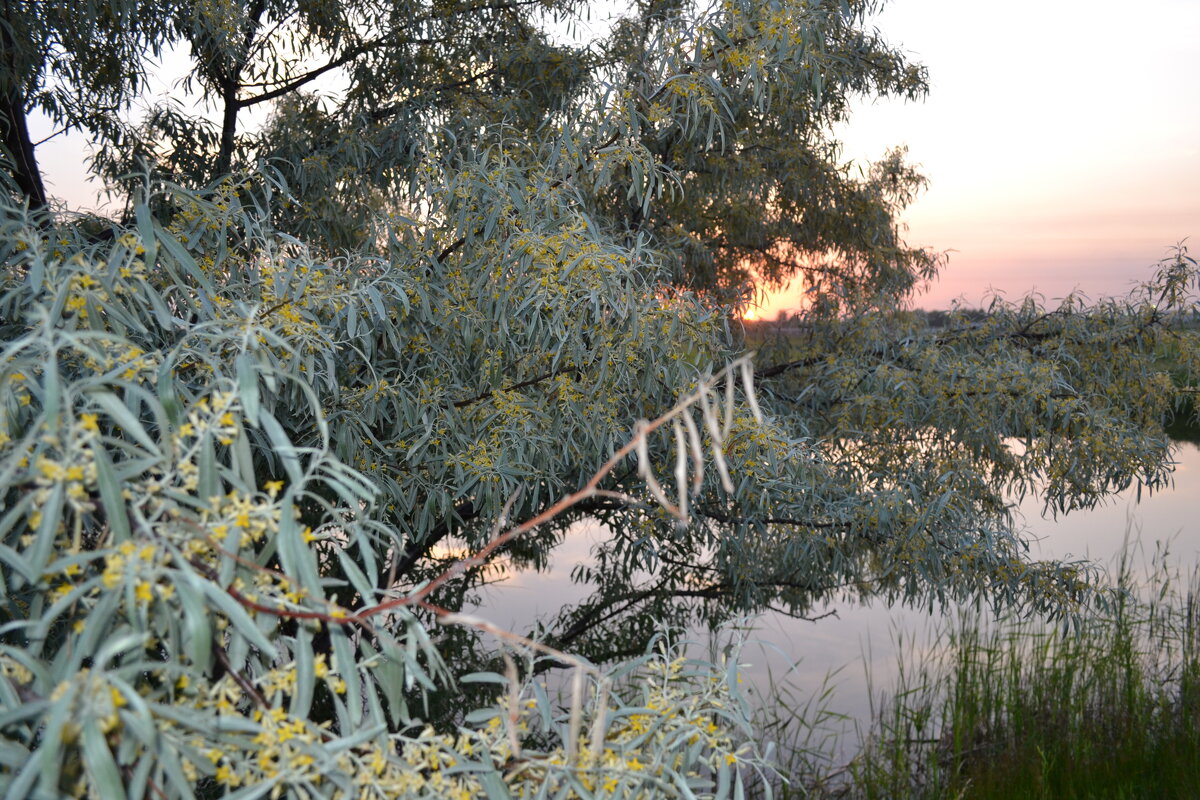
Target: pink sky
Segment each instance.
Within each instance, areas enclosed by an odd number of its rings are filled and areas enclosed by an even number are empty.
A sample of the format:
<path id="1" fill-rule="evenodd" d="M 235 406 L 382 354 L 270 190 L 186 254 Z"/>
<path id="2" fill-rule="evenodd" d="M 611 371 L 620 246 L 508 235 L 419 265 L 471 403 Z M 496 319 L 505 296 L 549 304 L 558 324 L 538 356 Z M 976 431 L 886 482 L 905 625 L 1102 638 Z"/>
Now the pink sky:
<path id="1" fill-rule="evenodd" d="M 930 97 L 918 104 L 881 103 L 860 107 L 840 134 L 848 158 L 876 158 L 890 146 L 907 144 L 912 162 L 922 165 L 931 187 L 906 213 L 909 243 L 952 252 L 948 269 L 915 305 L 928 308 L 946 307 L 957 297 L 978 305 L 989 287 L 1018 298 L 1034 288 L 1052 300 L 1077 288 L 1093 296 L 1121 294 L 1176 242 L 1192 236 L 1193 256 L 1200 253 L 1200 2 L 1193 0 L 1144 0 L 1136 4 L 1103 0 L 1010 0 L 1001 4 L 954 0 L 893 0 L 875 22 L 888 39 L 930 69 Z M 797 305 L 796 292 L 767 297 L 762 316 Z"/>
<path id="2" fill-rule="evenodd" d="M 1093 296 L 1122 293 L 1176 242 L 1192 236 L 1194 253 L 1200 249 L 1200 0 L 1141 0 L 1135 5 L 1114 0 L 1008 0 L 1002 4 L 957 0 L 892 0 L 874 22 L 889 40 L 929 67 L 932 89 L 925 102 L 864 104 L 838 133 L 848 159 L 875 159 L 891 146 L 908 145 L 911 161 L 921 165 L 932 186 L 905 214 L 909 243 L 953 252 L 943 277 L 915 303 L 926 308 L 946 307 L 957 297 L 977 305 L 990 287 L 1015 298 L 1035 288 L 1051 300 L 1077 288 Z M 57 137 L 38 150 L 51 190 L 74 207 L 95 207 L 96 186 L 87 183 L 81 165 L 87 147 L 78 137 Z M 759 313 L 767 317 L 799 303 L 795 292 L 768 297 Z"/>

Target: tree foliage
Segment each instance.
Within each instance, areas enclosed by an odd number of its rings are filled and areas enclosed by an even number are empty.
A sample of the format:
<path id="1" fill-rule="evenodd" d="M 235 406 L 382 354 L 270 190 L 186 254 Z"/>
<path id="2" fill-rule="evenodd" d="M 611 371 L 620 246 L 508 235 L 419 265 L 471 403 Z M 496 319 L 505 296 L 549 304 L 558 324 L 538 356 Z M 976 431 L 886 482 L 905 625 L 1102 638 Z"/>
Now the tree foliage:
<path id="1" fill-rule="evenodd" d="M 777 607 L 798 615 L 831 598 L 867 595 L 929 605 L 969 597 L 1064 616 L 1089 598 L 1086 565 L 1032 562 L 1009 510 L 1014 496 L 1038 491 L 1054 511 L 1090 505 L 1134 483 L 1155 487 L 1169 479 L 1169 444 L 1161 425 L 1183 397 L 1149 355 L 1169 348 L 1181 377 L 1196 376 L 1195 263 L 1181 248 L 1135 296 L 1097 305 L 996 302 L 986 315 L 956 315 L 935 331 L 901 306 L 938 260 L 902 243 L 896 217 L 921 180 L 895 153 L 855 178 L 827 133 L 856 93 L 921 95 L 924 76 L 865 27 L 872 3 L 729 2 L 708 9 L 647 1 L 588 48 L 559 43 L 546 24 L 583 13 L 575 4 L 218 1 L 172 6 L 159 43 L 185 41 L 197 62 L 192 81 L 217 103 L 219 125 L 167 106 L 121 140 L 99 132 L 96 164 L 113 176 L 141 162 L 148 171 L 121 185 L 131 198 L 127 219 L 102 224 L 4 211 L 0 373 L 0 577 L 3 581 L 0 779 L 8 796 L 283 793 L 299 796 L 598 795 L 723 794 L 759 763 L 739 708 L 735 665 L 689 664 L 647 646 L 664 627 Z M 592 593 L 523 639 L 507 633 L 497 655 L 490 625 L 458 613 L 497 568 L 544 567 L 575 521 L 599 520 L 608 536 L 575 575 Z M 735 317 L 751 274 L 773 283 L 799 272 L 812 302 L 781 338 L 742 328 Z M 558 663 L 576 665 L 570 708 L 558 709 L 531 676 Z M 241 111 L 269 103 L 275 116 L 261 131 L 241 128 Z M 345 89 L 324 99 L 304 93 L 320 76 L 338 74 Z M 608 677 L 582 659 L 636 658 Z"/>
<path id="2" fill-rule="evenodd" d="M 101 141 L 96 164 L 110 179 L 149 163 L 174 180 L 195 184 L 265 159 L 282 171 L 298 200 L 281 227 L 340 247 L 362 242 L 369 218 L 382 210 L 405 212 L 421 201 L 420 185 L 429 163 L 486 151 L 501 137 L 532 146 L 531 157 L 558 166 L 558 179 L 568 176 L 590 214 L 624 238 L 654 237 L 675 281 L 736 300 L 754 278 L 776 286 L 800 272 L 815 295 L 853 307 L 894 296 L 933 274 L 935 255 L 904 245 L 894 219 L 923 183 L 897 150 L 860 174 L 843 162 L 830 128 L 845 119 L 855 96 L 920 98 L 926 89 L 925 73 L 866 26 L 877 2 L 731 2 L 709 7 L 660 0 L 640 3 L 587 45 L 572 45 L 550 32 L 579 24 L 588 7 L 577 0 L 413 4 L 352 0 L 298 3 L 293 0 L 215 0 L 179 8 L 171 31 L 192 53 L 195 67 L 184 85 L 203 94 L 213 119 L 168 101 L 122 138 Z M 273 117 L 265 127 L 248 131 L 245 114 L 270 105 Z M 332 78 L 339 91 L 315 89 Z"/>
<path id="3" fill-rule="evenodd" d="M 22 2 L 13 0 L 3 3 L 0 20 L 0 162 L 13 193 L 38 210 L 47 206 L 47 196 L 28 126 L 28 115 L 38 110 L 62 131 L 78 130 L 118 146 L 126 145 L 120 114 L 144 86 L 146 56 L 158 54 L 168 39 L 168 27 L 164 24 L 167 4 L 153 0 L 50 0 L 46 2 Z"/>
<path id="4" fill-rule="evenodd" d="M 531 423 L 573 407 L 575 447 L 583 447 L 584 419 L 609 447 L 626 433 L 598 422 L 617 409 L 580 413 L 589 384 L 561 379 L 544 410 L 490 380 L 479 359 L 532 334 L 516 323 L 506 338 L 451 323 L 447 304 L 463 291 L 464 275 L 430 276 L 428 258 L 362 257 L 318 263 L 301 244 L 272 233 L 232 186 L 216 204 L 179 192 L 183 210 L 164 228 L 140 205 L 135 227 L 89 245 L 77 227 L 44 232 L 16 216 L 3 235 L 3 432 L 0 436 L 5 512 L 0 519 L 4 590 L 0 650 L 3 741 L 0 781 L 6 796 L 209 796 L 237 789 L 294 796 L 397 797 L 672 794 L 731 788 L 742 780 L 732 765 L 756 766 L 732 662 L 727 668 L 692 662 L 668 644 L 608 675 L 561 653 L 582 672 L 564 711 L 528 680 L 546 647 L 530 649 L 520 674 L 464 676 L 427 630 L 435 616 L 485 632 L 490 626 L 454 616 L 436 604 L 462 595 L 462 577 L 429 551 L 441 527 L 485 517 L 494 529 L 503 498 L 523 485 L 530 498 L 510 513 L 545 505 L 562 486 L 554 465 L 596 463 L 592 453 L 556 452 Z M 677 386 L 681 368 L 666 348 L 695 338 L 678 320 L 689 300 L 667 308 L 622 252 L 549 283 L 537 270 L 513 267 L 511 278 L 549 325 L 569 304 L 584 323 L 580 298 L 592 291 L 615 339 Z M 430 694 L 461 679 L 507 686 L 502 702 L 427 727 Z M 605 398 L 642 406 L 670 394 L 617 383 Z M 428 580 L 441 574 L 449 590 L 434 594 Z M 622 346 L 605 342 L 596 348 L 612 358 Z M 528 480 L 533 469 L 548 474 L 540 487 Z M 535 545 L 515 538 L 513 554 Z"/>

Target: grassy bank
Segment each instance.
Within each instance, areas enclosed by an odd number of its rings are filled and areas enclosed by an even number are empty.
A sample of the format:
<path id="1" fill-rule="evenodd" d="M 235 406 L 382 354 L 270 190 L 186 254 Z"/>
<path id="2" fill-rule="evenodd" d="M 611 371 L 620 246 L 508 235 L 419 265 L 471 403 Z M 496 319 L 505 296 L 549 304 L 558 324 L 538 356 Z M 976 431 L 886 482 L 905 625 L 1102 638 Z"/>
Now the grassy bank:
<path id="1" fill-rule="evenodd" d="M 819 735 L 821 712 L 812 705 L 798 713 L 785 702 L 777 703 L 768 723 L 780 740 L 783 765 L 791 783 L 777 788 L 782 797 L 894 799 L 915 798 L 1005 798 L 1200 798 L 1200 620 L 1196 574 L 1185 576 L 1165 566 L 1166 557 L 1155 557 L 1151 569 L 1135 573 L 1126 561 L 1117 567 L 1111 601 L 1067 631 L 1026 619 L 985 620 L 977 613 L 958 614 L 926 649 L 907 645 L 906 667 L 860 743 L 859 754 L 846 764 L 834 767 Z"/>

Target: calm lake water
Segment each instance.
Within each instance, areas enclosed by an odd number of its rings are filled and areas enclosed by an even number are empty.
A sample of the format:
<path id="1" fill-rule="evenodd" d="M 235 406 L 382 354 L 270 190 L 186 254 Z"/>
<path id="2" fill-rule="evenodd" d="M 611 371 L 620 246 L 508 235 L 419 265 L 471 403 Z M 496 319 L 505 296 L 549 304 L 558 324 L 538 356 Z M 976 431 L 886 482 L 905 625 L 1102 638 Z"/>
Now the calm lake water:
<path id="1" fill-rule="evenodd" d="M 898 639 L 904 639 L 903 651 L 907 660 L 932 645 L 933 633 L 947 621 L 947 615 L 876 603 L 843 602 L 812 610 L 814 616 L 833 610 L 836 614 L 813 623 L 768 613 L 758 618 L 743 657 L 745 672 L 757 685 L 766 686 L 769 674 L 777 681 L 784 675 L 790 696 L 803 700 L 831 684 L 835 690 L 823 704 L 829 711 L 845 716 L 841 726 L 848 730 L 868 724 L 873 704 L 892 686 L 898 670 Z M 1131 489 L 1099 508 L 1043 519 L 1040 502 L 1031 497 L 1018 508 L 1032 542 L 1031 555 L 1036 558 L 1085 559 L 1108 564 L 1116 560 L 1128 539 L 1134 549 L 1134 564 L 1148 563 L 1160 541 L 1168 546 L 1171 560 L 1185 568 L 1200 563 L 1200 447 L 1182 442 L 1177 447 L 1173 486 L 1151 495 Z M 493 622 L 517 630 L 527 630 L 534 619 L 550 615 L 586 594 L 569 579 L 573 566 L 588 559 L 590 550 L 604 533 L 598 526 L 580 523 L 556 552 L 550 570 L 520 572 L 485 589 L 483 602 L 476 612 Z"/>

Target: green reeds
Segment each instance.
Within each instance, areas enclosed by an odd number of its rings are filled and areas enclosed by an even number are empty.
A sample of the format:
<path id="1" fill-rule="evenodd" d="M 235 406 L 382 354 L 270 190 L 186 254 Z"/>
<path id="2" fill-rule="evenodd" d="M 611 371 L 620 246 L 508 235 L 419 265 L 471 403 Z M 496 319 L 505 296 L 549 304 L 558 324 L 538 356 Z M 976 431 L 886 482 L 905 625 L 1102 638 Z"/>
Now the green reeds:
<path id="1" fill-rule="evenodd" d="M 889 799 L 946 798 L 1020 800 L 1024 798 L 1200 798 L 1200 615 L 1197 572 L 1185 575 L 1170 567 L 1167 552 L 1159 551 L 1145 570 L 1135 571 L 1127 558 L 1118 564 L 1106 602 L 1066 629 L 1033 619 L 988 617 L 974 610 L 952 615 L 927 648 L 916 648 L 913 640 L 901 641 L 903 669 L 889 698 L 881 706 L 857 756 L 843 767 L 820 775 L 810 754 L 782 766 L 794 797 Z"/>

